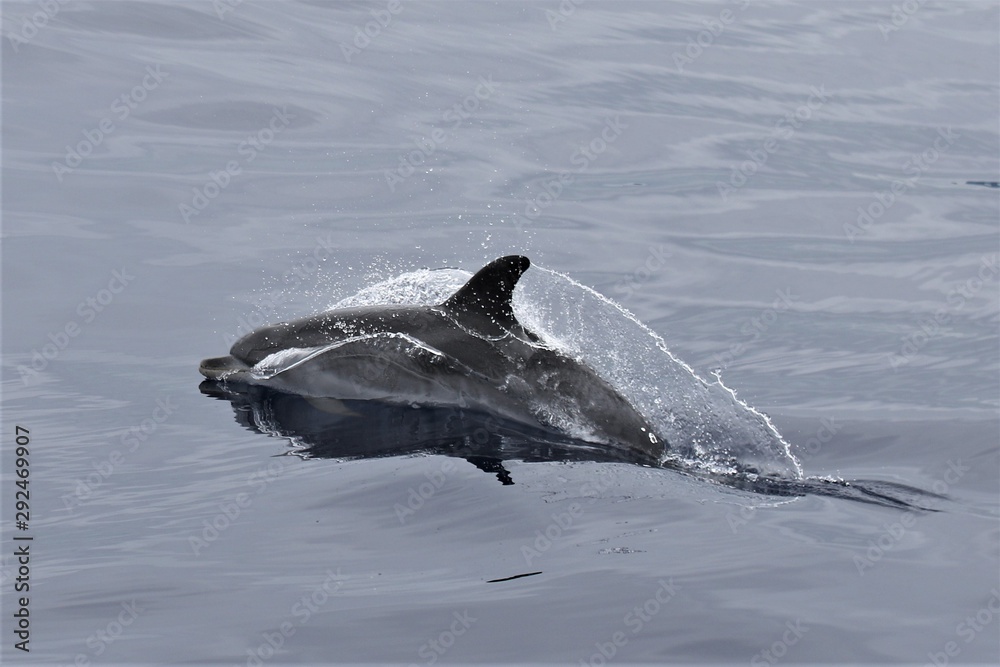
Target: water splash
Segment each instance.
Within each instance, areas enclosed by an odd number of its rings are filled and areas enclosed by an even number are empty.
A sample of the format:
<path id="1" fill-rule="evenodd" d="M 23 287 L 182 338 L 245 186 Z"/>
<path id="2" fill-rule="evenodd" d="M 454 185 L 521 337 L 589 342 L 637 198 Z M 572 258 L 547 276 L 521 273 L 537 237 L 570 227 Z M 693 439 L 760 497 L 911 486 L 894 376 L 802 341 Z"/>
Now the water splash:
<path id="1" fill-rule="evenodd" d="M 514 299 L 515 312 L 522 323 L 568 354 L 584 361 L 609 382 L 638 409 L 670 444 L 668 456 L 682 463 L 717 473 L 749 472 L 798 478 L 802 476 L 801 466 L 767 416 L 745 403 L 716 376 L 714 382 L 709 382 L 697 375 L 692 368 L 671 353 L 664 340 L 619 304 L 561 273 L 536 266 L 522 277 Z"/>
<path id="2" fill-rule="evenodd" d="M 396 277 L 381 281 L 364 288 L 356 294 L 339 300 L 330 305 L 330 309 L 383 304 L 412 305 L 428 305 L 442 302 L 468 281 L 472 274 L 458 269 L 422 269 L 405 273 Z"/>

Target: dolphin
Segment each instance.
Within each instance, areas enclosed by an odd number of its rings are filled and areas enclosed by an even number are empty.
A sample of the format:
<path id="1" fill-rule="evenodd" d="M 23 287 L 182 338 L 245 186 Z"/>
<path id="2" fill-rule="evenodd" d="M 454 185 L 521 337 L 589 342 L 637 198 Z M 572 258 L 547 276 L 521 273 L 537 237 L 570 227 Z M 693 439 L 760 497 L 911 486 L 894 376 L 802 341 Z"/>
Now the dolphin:
<path id="1" fill-rule="evenodd" d="M 511 301 L 517 282 L 530 265 L 528 258 L 514 255 L 498 258 L 480 269 L 467 283 L 441 304 L 413 306 L 389 305 L 337 309 L 260 328 L 236 341 L 227 356 L 201 361 L 200 374 L 215 382 L 255 385 L 308 398 L 379 401 L 400 404 L 459 408 L 496 414 L 508 421 L 553 430 L 583 441 L 601 444 L 655 462 L 662 460 L 668 444 L 634 406 L 582 360 L 574 359 L 547 344 L 516 320 Z"/>
<path id="2" fill-rule="evenodd" d="M 682 471 L 734 489 L 776 496 L 796 497 L 810 494 L 853 500 L 895 508 L 929 511 L 946 497 L 902 484 L 877 480 L 801 479 L 747 472 L 721 473 L 686 466 L 631 403 L 586 364 L 550 346 L 516 320 L 511 303 L 514 289 L 531 262 L 523 256 L 506 256 L 489 263 L 443 303 L 427 306 L 372 306 L 337 309 L 261 328 L 236 341 L 227 356 L 202 360 L 202 393 L 231 403 L 238 423 L 251 430 L 290 439 L 305 456 L 356 459 L 423 453 L 462 457 L 505 484 L 513 484 L 504 460 L 628 462 Z"/>

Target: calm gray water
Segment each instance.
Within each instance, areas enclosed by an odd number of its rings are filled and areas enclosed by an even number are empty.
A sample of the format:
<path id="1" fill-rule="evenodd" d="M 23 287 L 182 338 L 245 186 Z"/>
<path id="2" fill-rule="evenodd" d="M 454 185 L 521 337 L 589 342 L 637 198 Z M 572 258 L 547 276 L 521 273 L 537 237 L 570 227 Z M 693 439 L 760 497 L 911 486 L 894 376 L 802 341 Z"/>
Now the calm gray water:
<path id="1" fill-rule="evenodd" d="M 998 291 L 1000 12 L 995 2 L 473 2 L 95 2 L 3 2 L 3 330 L 2 653 L 4 664 L 565 663 L 995 663 L 1000 655 L 1000 473 Z M 620 463 L 507 462 L 512 486 L 456 457 L 428 456 L 345 461 L 291 457 L 288 441 L 242 428 L 228 403 L 202 395 L 196 366 L 257 324 L 315 312 L 372 284 L 424 267 L 476 268 L 516 251 L 623 304 L 706 379 L 715 369 L 743 400 L 770 415 L 808 475 L 893 482 L 944 495 L 925 512 L 810 494 L 795 500 L 738 491 L 690 475 Z M 16 427 L 29 430 L 29 530 L 15 527 Z M 30 536 L 30 591 L 17 594 L 16 537 Z M 592 343 L 632 360 L 638 343 L 597 331 Z M 28 595 L 30 653 L 17 650 L 14 615 Z"/>

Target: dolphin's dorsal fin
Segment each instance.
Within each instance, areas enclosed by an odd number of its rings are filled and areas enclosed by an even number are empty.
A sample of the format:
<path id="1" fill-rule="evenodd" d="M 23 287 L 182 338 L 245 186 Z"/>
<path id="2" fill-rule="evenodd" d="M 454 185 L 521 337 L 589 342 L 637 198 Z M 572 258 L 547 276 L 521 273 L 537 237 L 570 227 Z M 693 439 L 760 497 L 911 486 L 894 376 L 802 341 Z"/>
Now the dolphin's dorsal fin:
<path id="1" fill-rule="evenodd" d="M 441 305 L 445 308 L 456 313 L 478 314 L 487 317 L 499 326 L 511 331 L 524 331 L 523 327 L 518 323 L 514 315 L 511 303 L 514 288 L 522 274 L 529 268 L 530 262 L 527 257 L 512 255 L 494 260 L 482 268 L 461 288 Z"/>

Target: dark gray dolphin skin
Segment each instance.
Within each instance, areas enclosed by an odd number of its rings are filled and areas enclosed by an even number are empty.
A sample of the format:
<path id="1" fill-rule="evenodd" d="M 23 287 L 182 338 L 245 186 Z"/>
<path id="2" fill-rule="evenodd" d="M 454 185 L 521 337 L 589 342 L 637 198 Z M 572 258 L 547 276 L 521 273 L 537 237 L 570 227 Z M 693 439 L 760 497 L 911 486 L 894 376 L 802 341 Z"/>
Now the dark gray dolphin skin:
<path id="1" fill-rule="evenodd" d="M 305 397 L 390 401 L 407 404 L 461 407 L 486 410 L 526 424 L 554 428 L 579 439 L 596 442 L 627 451 L 635 451 L 659 461 L 668 445 L 626 399 L 584 363 L 547 347 L 515 318 L 511 303 L 514 287 L 531 262 L 524 256 L 506 256 L 488 263 L 444 303 L 430 306 L 370 306 L 339 309 L 261 328 L 236 341 L 226 357 L 204 359 L 199 370 L 209 380 L 260 385 Z M 283 370 L 272 373 L 255 365 L 275 354 L 268 362 Z"/>

